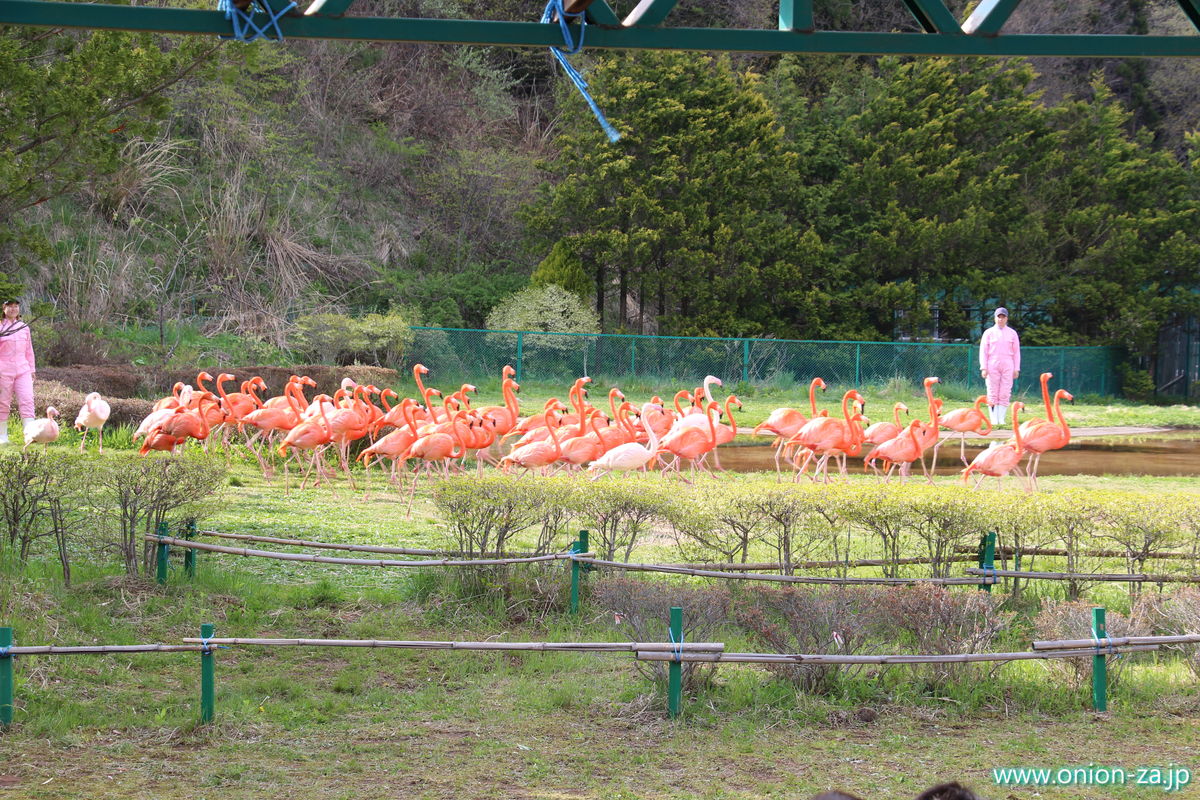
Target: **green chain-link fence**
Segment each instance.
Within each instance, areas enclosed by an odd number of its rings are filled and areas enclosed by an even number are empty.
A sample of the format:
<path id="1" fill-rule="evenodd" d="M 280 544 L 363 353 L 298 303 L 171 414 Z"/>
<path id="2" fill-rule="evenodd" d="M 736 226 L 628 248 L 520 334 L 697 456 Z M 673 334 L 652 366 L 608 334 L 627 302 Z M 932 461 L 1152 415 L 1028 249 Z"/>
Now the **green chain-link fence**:
<path id="1" fill-rule="evenodd" d="M 404 367 L 420 362 L 437 371 L 438 377 L 476 381 L 485 376 L 498 376 L 505 363 L 516 367 L 519 380 L 567 381 L 582 375 L 645 380 L 667 384 L 694 384 L 710 373 L 732 385 L 741 382 L 782 386 L 804 385 L 816 375 L 835 386 L 879 385 L 895 378 L 916 383 L 927 376 L 939 376 L 944 383 L 979 383 L 978 345 L 958 344 L 806 341 L 655 336 L 566 334 L 417 327 Z M 1023 347 L 1021 377 L 1016 388 L 1036 385 L 1040 372 L 1054 372 L 1056 385 L 1070 388 L 1076 394 L 1114 395 L 1118 388 L 1115 378 L 1116 352 L 1109 347 Z"/>

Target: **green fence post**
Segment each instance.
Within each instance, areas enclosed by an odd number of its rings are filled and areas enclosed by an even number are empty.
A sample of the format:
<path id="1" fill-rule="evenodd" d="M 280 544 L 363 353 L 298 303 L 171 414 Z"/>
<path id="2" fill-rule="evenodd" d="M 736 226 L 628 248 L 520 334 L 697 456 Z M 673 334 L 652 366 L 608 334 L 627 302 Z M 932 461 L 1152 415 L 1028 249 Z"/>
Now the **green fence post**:
<path id="1" fill-rule="evenodd" d="M 206 643 L 214 636 L 214 624 L 201 624 L 200 637 L 205 643 L 201 653 L 201 724 L 209 723 L 214 719 L 215 701 L 215 676 L 214 669 L 213 648 Z"/>
<path id="2" fill-rule="evenodd" d="M 579 537 L 578 541 L 579 547 L 579 552 L 584 553 L 589 552 L 589 531 L 585 529 L 579 532 Z M 581 571 L 585 574 L 591 571 L 592 567 L 588 564 L 581 564 Z"/>
<path id="3" fill-rule="evenodd" d="M 980 570 L 994 570 L 994 564 L 997 532 L 987 532 L 981 538 L 978 560 Z M 992 589 L 992 583 L 985 582 L 979 588 L 990 593 Z M 988 576 L 983 576 L 986 581 Z"/>
<path id="4" fill-rule="evenodd" d="M 635 337 L 630 339 L 631 344 L 630 355 L 630 376 L 632 377 L 636 375 L 635 367 L 636 363 L 636 345 L 637 341 Z"/>
<path id="5" fill-rule="evenodd" d="M 1092 686 L 1093 690 L 1093 706 L 1096 711 L 1103 712 L 1107 710 L 1107 668 L 1106 655 L 1098 653 L 1093 658 Z M 1092 614 L 1092 627 L 1093 637 L 1098 640 L 1107 639 L 1106 626 L 1106 611 L 1104 607 L 1094 607 Z M 1097 651 L 1100 647 L 1099 642 L 1097 642 Z"/>
<path id="6" fill-rule="evenodd" d="M 681 657 L 682 649 L 676 651 L 676 659 L 670 662 L 668 670 L 668 710 L 670 718 L 677 718 L 681 712 L 681 693 L 682 689 L 681 672 Z M 672 644 L 678 646 L 682 644 L 683 634 L 682 607 L 670 607 L 670 624 L 669 631 Z"/>
<path id="7" fill-rule="evenodd" d="M 743 339 L 742 342 L 743 346 L 742 371 L 742 384 L 749 384 L 750 350 L 750 341 L 747 339 Z"/>
<path id="8" fill-rule="evenodd" d="M 195 550 L 189 548 L 185 550 L 184 559 L 184 570 L 188 579 L 194 579 L 195 575 Z M 188 520 L 185 525 L 184 536 L 183 538 L 188 541 L 192 541 L 197 532 L 197 528 L 195 518 Z"/>
<path id="9" fill-rule="evenodd" d="M 523 375 L 523 332 L 518 332 L 517 335 L 516 373 L 515 377 L 517 382 L 520 383 Z"/>
<path id="10" fill-rule="evenodd" d="M 169 531 L 168 523 L 164 522 L 159 522 L 157 528 L 158 542 L 156 547 L 157 563 L 157 568 L 156 577 L 157 583 L 161 585 L 167 583 L 168 573 L 168 567 L 169 545 L 164 541 Z"/>
<path id="11" fill-rule="evenodd" d="M 861 344 L 856 344 L 855 353 L 855 389 L 861 388 Z"/>
<path id="12" fill-rule="evenodd" d="M 13 629 L 9 627 L 0 627 L 0 671 L 0 728 L 7 728 L 12 724 L 14 707 L 13 657 L 8 651 L 13 641 Z"/>
<path id="13" fill-rule="evenodd" d="M 577 615 L 579 610 L 579 588 L 581 565 L 578 560 L 572 559 L 571 564 L 570 610 L 571 615 Z M 580 546 L 580 542 L 577 540 L 571 543 L 569 552 L 573 554 L 583 552 Z"/>

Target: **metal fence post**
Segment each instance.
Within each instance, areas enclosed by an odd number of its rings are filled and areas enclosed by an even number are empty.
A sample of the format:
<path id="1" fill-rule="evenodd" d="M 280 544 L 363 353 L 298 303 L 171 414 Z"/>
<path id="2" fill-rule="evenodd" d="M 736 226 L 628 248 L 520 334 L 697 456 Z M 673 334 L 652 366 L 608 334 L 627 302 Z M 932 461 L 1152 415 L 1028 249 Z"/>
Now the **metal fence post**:
<path id="1" fill-rule="evenodd" d="M 854 384 L 856 389 L 861 388 L 861 344 L 856 343 L 855 352 L 855 382 Z"/>
<path id="2" fill-rule="evenodd" d="M 1060 355 L 1060 365 L 1058 373 L 1059 383 L 1067 381 L 1066 370 L 1066 355 L 1065 348 L 1059 347 Z"/>
<path id="3" fill-rule="evenodd" d="M 571 563 L 570 609 L 571 615 L 577 615 L 579 610 L 579 589 L 581 565 L 578 560 L 572 558 Z M 569 552 L 573 554 L 583 552 L 580 541 L 576 540 L 571 544 Z"/>
<path id="4" fill-rule="evenodd" d="M 682 612 L 682 607 L 670 607 L 670 624 L 669 631 L 672 644 L 679 648 L 675 654 L 676 658 L 668 664 L 668 713 L 671 718 L 679 717 L 681 710 L 681 695 L 682 691 L 681 672 L 681 661 L 683 633 Z"/>
<path id="5" fill-rule="evenodd" d="M 636 347 L 637 341 L 635 337 L 630 339 L 631 344 L 630 349 L 630 375 L 631 377 L 636 375 Z"/>
<path id="6" fill-rule="evenodd" d="M 7 728 L 12 724 L 14 707 L 13 657 L 8 651 L 13 641 L 13 629 L 9 627 L 0 627 L 0 728 Z"/>
<path id="7" fill-rule="evenodd" d="M 1098 653 L 1093 658 L 1093 706 L 1096 711 L 1103 712 L 1107 710 L 1107 668 L 1106 655 Z M 1100 647 L 1099 640 L 1107 638 L 1106 627 L 1106 611 L 1104 607 L 1094 607 L 1092 615 L 1092 627 L 1093 637 L 1098 640 L 1096 646 L 1098 651 Z"/>
<path id="8" fill-rule="evenodd" d="M 523 372 L 523 332 L 517 332 L 516 374 L 515 377 L 518 383 L 522 382 Z"/>
<path id="9" fill-rule="evenodd" d="M 201 652 L 201 724 L 209 723 L 214 719 L 215 705 L 215 676 L 212 646 L 207 643 L 214 635 L 214 624 L 201 624 L 200 637 L 204 643 L 204 647 Z"/>
<path id="10" fill-rule="evenodd" d="M 742 361 L 742 384 L 749 384 L 750 350 L 750 343 L 749 339 L 742 339 L 743 346 Z"/>
<path id="11" fill-rule="evenodd" d="M 168 523 L 164 522 L 159 522 L 157 528 L 158 541 L 156 546 L 157 564 L 156 580 L 159 585 L 166 584 L 168 577 L 168 567 L 169 545 L 166 543 L 165 538 L 169 531 Z"/>
<path id="12" fill-rule="evenodd" d="M 980 570 L 994 570 L 994 564 L 997 533 L 993 531 L 984 534 L 981 538 L 978 561 Z M 984 575 L 985 583 L 980 586 L 982 590 L 990 593 L 992 589 L 992 583 L 986 582 L 989 576 Z M 995 576 L 991 576 L 993 581 Z"/>

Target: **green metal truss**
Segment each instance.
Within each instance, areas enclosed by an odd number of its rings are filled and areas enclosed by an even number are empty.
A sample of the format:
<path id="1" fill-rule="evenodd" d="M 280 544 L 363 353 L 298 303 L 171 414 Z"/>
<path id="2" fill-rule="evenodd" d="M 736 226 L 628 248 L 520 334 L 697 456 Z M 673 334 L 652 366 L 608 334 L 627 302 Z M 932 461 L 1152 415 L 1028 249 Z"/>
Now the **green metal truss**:
<path id="1" fill-rule="evenodd" d="M 778 30 L 661 27 L 677 0 L 644 0 L 622 21 L 605 0 L 574 0 L 565 4 L 568 11 L 586 8 L 590 24 L 586 40 L 587 48 L 619 49 L 971 56 L 1200 57 L 1200 34 L 1174 36 L 1061 34 L 1051 35 L 1000 34 L 1019 0 L 983 0 L 961 26 L 941 0 L 902 0 L 925 33 L 814 31 L 812 0 L 780 0 Z M 278 23 L 285 37 L 544 47 L 563 44 L 559 26 L 536 23 L 449 19 L 384 18 L 344 16 L 353 0 L 328 0 L 311 14 L 284 17 Z M 0 0 L 0 24 L 147 31 L 202 35 L 228 35 L 231 26 L 220 12 L 212 11 L 94 3 L 51 2 L 47 0 Z M 1176 0 L 1194 27 L 1200 29 L 1200 0 Z"/>

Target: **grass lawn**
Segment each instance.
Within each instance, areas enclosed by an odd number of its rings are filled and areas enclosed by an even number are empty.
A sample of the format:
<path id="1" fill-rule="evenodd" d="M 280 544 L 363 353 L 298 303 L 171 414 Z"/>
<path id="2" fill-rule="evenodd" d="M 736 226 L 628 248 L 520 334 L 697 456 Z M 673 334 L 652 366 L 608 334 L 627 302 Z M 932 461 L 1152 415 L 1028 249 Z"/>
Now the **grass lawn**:
<path id="1" fill-rule="evenodd" d="M 513 654 L 431 651 L 238 647 L 217 652 L 217 723 L 198 727 L 199 656 L 191 654 L 28 657 L 17 662 L 17 725 L 0 736 L 0 798 L 371 798 L 803 798 L 832 787 L 873 798 L 905 798 L 940 780 L 961 780 L 989 798 L 1142 798 L 1162 791 L 1147 787 L 996 787 L 992 767 L 1184 766 L 1200 770 L 1200 690 L 1193 675 L 1174 659 L 1140 658 L 1125 669 L 1104 716 L 1088 711 L 1089 689 L 1036 661 L 969 670 L 950 684 L 933 687 L 908 667 L 890 667 L 856 678 L 836 697 L 807 696 L 757 666 L 721 666 L 712 685 L 687 695 L 683 720 L 667 721 L 663 686 L 641 675 L 629 655 Z M 15 628 L 19 644 L 174 642 L 212 621 L 219 636 L 433 639 L 619 640 L 627 637 L 595 606 L 577 620 L 562 613 L 564 567 L 536 568 L 541 590 L 553 599 L 554 610 L 515 614 L 499 590 L 471 598 L 445 591 L 443 573 L 310 565 L 203 554 L 194 584 L 175 574 L 166 588 L 116 575 L 107 567 L 80 565 L 73 588 L 64 589 L 48 563 L 0 573 L 0 618 Z M 445 547 L 450 536 L 429 500 L 419 494 L 411 520 L 397 495 L 374 492 L 370 501 L 346 489 L 284 493 L 239 465 L 220 507 L 201 527 L 332 541 Z M 1046 478 L 1048 490 L 1084 485 L 1168 492 L 1197 491 L 1195 479 L 1119 478 Z M 1026 650 L 1028 637 L 1022 632 L 1006 644 Z M 753 649 L 730 632 L 730 648 Z"/>

